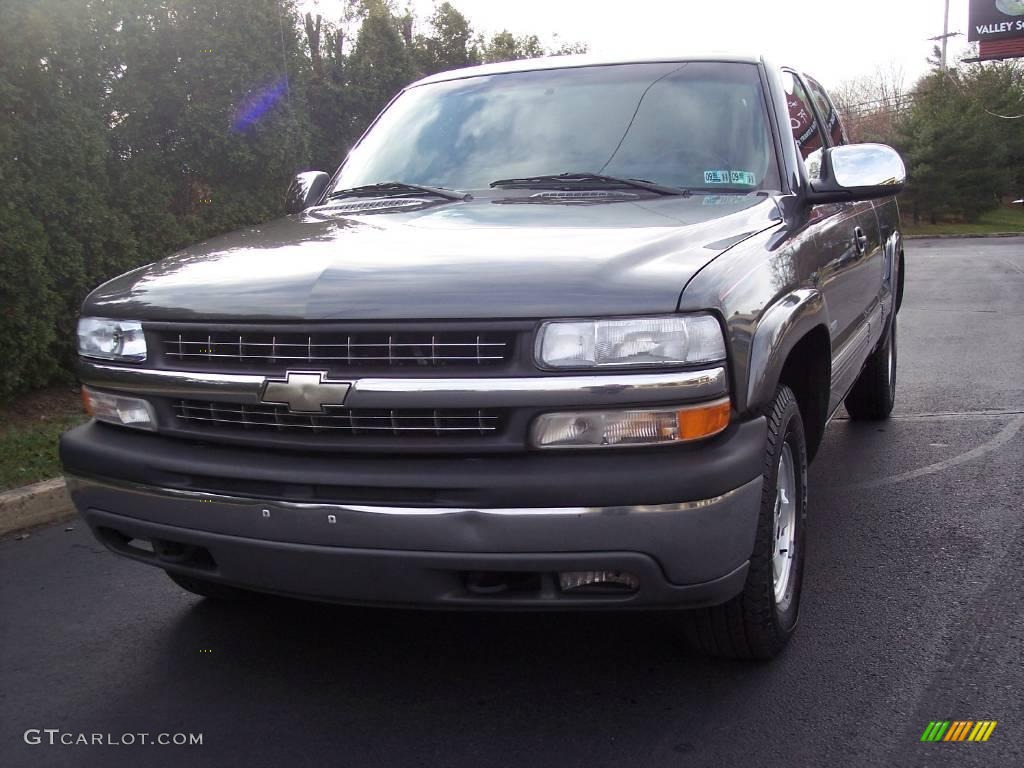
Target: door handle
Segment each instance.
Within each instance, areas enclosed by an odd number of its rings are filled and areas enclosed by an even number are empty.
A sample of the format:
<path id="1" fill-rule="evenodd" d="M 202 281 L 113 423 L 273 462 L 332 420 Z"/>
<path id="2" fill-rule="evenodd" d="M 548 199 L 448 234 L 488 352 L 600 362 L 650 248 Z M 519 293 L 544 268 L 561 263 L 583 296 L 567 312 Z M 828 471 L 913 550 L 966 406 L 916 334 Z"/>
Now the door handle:
<path id="1" fill-rule="evenodd" d="M 859 255 L 863 255 L 866 250 L 868 242 L 868 237 L 860 226 L 855 227 L 853 232 L 856 251 Z"/>

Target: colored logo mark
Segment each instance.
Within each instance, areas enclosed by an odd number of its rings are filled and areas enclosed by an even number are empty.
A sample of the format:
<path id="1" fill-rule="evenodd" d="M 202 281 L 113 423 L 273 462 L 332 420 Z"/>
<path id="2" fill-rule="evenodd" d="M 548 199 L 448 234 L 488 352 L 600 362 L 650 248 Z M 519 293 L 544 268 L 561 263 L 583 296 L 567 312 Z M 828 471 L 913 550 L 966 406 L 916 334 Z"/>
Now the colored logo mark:
<path id="1" fill-rule="evenodd" d="M 936 742 L 940 741 L 951 742 L 980 742 L 987 741 L 997 725 L 997 721 L 981 720 L 983 721 L 930 721 L 922 735 L 920 741 L 925 742 Z"/>

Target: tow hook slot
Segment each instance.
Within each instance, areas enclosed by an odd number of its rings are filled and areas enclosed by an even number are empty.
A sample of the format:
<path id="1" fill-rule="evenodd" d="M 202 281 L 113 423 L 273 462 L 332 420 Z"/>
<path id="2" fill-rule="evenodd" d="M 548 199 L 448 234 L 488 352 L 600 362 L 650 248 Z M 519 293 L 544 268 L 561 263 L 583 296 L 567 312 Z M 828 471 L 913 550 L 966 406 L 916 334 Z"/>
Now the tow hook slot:
<path id="1" fill-rule="evenodd" d="M 169 540 L 138 538 L 127 533 L 104 526 L 96 529 L 97 536 L 113 550 L 137 559 L 171 565 L 177 565 L 206 570 L 216 570 L 216 564 L 210 552 L 203 547 Z"/>
<path id="2" fill-rule="evenodd" d="M 465 573 L 464 581 L 466 590 L 475 595 L 488 596 L 506 594 L 533 594 L 541 592 L 542 582 L 542 574 L 535 572 L 516 572 L 479 571 Z"/>
<path id="3" fill-rule="evenodd" d="M 158 559 L 164 562 L 176 564 L 183 564 L 189 561 L 195 553 L 196 547 L 175 542 L 154 539 L 152 541 L 153 549 Z"/>

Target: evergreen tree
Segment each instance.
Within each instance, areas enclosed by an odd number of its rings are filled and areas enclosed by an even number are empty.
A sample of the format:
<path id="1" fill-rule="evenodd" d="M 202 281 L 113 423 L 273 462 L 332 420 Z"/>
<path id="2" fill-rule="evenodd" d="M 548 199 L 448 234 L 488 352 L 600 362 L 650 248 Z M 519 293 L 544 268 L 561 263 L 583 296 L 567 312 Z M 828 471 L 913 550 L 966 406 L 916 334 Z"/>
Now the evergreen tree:
<path id="1" fill-rule="evenodd" d="M 473 32 L 468 20 L 451 3 L 445 2 L 438 6 L 429 21 L 430 34 L 417 36 L 414 55 L 419 72 L 422 76 L 481 63 L 480 53 L 473 43 Z"/>
<path id="2" fill-rule="evenodd" d="M 899 142 L 909 169 L 907 196 L 915 220 L 926 218 L 933 222 L 950 215 L 974 221 L 984 212 L 999 206 L 1002 196 L 1011 192 L 1020 182 L 1020 164 L 1024 139 L 1024 120 L 1004 119 L 1024 112 L 1024 79 L 1019 63 L 981 65 L 934 72 L 922 79 L 915 89 L 912 106 L 899 127 Z"/>
<path id="3" fill-rule="evenodd" d="M 300 17 L 292 0 L 4 0 L 0 51 L 0 282 L 0 399 L 71 374 L 75 357 L 74 326 L 81 301 L 92 287 L 122 272 L 153 261 L 189 243 L 280 215 L 284 188 L 294 171 L 335 168 L 378 112 L 402 87 L 425 74 L 474 64 L 544 54 L 538 38 L 500 33 L 485 44 L 451 2 L 440 3 L 421 29 L 409 11 L 397 12 L 394 0 L 344 0 L 340 19 Z"/>

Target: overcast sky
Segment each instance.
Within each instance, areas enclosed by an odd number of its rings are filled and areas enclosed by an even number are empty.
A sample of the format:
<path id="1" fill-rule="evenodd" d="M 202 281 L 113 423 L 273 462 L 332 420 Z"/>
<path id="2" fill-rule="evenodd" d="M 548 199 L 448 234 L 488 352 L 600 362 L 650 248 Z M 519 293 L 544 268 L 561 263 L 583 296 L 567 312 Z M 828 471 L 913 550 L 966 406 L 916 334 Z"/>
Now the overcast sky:
<path id="1" fill-rule="evenodd" d="M 942 33 L 944 0 L 854 0 L 846 2 L 831 0 L 532 0 L 451 0 L 470 20 L 475 30 L 489 34 L 506 28 L 516 34 L 537 33 L 547 45 L 554 40 L 588 42 L 594 54 L 620 55 L 701 52 L 728 50 L 766 53 L 778 63 L 792 64 L 813 73 L 828 86 L 895 64 L 903 68 L 909 84 L 928 68 L 925 60 L 934 44 L 926 39 Z M 967 32 L 968 0 L 950 0 L 950 31 Z M 299 6 L 333 19 L 341 6 L 340 0 L 300 0 Z M 428 17 L 436 0 L 408 0 L 420 18 Z M 964 55 L 965 36 L 951 40 L 950 59 Z M 405 0 L 397 0 L 397 5 L 404 8 Z"/>

